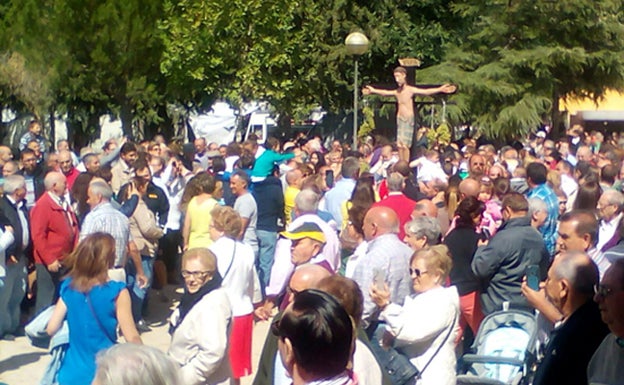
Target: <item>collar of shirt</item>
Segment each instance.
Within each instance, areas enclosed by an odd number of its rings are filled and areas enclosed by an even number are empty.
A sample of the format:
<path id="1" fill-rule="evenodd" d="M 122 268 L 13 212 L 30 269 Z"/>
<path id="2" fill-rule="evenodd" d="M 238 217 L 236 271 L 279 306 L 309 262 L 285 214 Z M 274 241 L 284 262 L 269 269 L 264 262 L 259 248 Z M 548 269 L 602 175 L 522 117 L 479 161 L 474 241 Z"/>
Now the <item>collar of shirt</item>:
<path id="1" fill-rule="evenodd" d="M 97 211 L 102 210 L 108 207 L 112 207 L 111 203 L 108 201 L 103 201 L 92 209 L 89 211 L 92 213 Z"/>
<path id="2" fill-rule="evenodd" d="M 22 208 L 24 205 L 24 201 L 22 200 L 18 202 L 15 201 L 12 196 L 8 195 L 6 195 L 7 198 L 11 204 L 12 204 L 18 209 Z"/>
<path id="3" fill-rule="evenodd" d="M 65 209 L 64 203 L 64 199 L 63 198 L 58 196 L 52 192 L 50 191 L 48 191 L 49 196 L 50 196 L 55 203 L 63 209 Z"/>
<path id="4" fill-rule="evenodd" d="M 604 229 L 609 229 L 616 228 L 622 218 L 623 214 L 621 213 L 620 213 L 609 221 L 602 220 L 600 224 L 600 227 Z"/>

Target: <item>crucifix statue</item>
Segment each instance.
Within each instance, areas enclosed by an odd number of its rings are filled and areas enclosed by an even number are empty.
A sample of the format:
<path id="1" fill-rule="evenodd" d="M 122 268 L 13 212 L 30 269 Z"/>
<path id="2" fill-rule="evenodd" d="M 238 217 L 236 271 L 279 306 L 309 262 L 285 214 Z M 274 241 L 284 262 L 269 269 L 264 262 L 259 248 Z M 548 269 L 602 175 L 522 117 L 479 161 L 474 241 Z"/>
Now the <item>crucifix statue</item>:
<path id="1" fill-rule="evenodd" d="M 383 96 L 394 96 L 398 102 L 397 119 L 397 143 L 401 159 L 409 160 L 409 152 L 412 145 L 412 141 L 414 134 L 414 101 L 413 99 L 415 95 L 425 96 L 443 93 L 448 94 L 455 92 L 457 87 L 451 84 L 445 84 L 438 87 L 430 88 L 421 88 L 414 86 L 408 85 L 406 81 L 407 75 L 407 68 L 400 66 L 394 69 L 393 75 L 398 87 L 393 90 L 379 89 L 369 85 L 364 87 L 362 91 L 363 95 L 368 95 L 373 94 Z"/>

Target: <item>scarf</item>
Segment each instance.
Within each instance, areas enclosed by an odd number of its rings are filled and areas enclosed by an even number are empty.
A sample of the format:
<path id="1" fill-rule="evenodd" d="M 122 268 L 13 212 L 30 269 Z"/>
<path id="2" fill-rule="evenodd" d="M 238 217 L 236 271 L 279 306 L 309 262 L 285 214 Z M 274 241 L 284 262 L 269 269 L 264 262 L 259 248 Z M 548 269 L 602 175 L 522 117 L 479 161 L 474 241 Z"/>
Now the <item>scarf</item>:
<path id="1" fill-rule="evenodd" d="M 214 275 L 211 280 L 207 282 L 195 293 L 189 293 L 186 287 L 184 293 L 181 298 L 179 306 L 179 316 L 176 325 L 171 325 L 169 332 L 172 335 L 176 328 L 181 324 L 183 320 L 190 311 L 203 297 L 221 286 L 222 278 L 218 271 L 215 271 Z"/>

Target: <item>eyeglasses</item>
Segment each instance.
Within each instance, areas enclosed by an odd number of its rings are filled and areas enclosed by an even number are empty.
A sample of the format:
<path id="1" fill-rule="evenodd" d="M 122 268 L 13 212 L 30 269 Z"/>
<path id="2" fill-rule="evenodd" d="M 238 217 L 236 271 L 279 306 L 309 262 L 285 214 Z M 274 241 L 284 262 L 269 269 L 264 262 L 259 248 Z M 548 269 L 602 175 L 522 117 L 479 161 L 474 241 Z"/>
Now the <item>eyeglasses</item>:
<path id="1" fill-rule="evenodd" d="M 287 286 L 287 291 L 291 293 L 296 296 L 297 295 L 301 292 L 297 290 L 296 290 L 289 286 Z"/>
<path id="2" fill-rule="evenodd" d="M 607 287 L 603 285 L 596 284 L 593 288 L 596 295 L 605 298 L 607 297 L 614 292 L 614 289 Z"/>
<path id="3" fill-rule="evenodd" d="M 563 200 L 565 201 L 559 201 L 559 205 L 566 205 L 567 204 L 567 200 Z"/>
<path id="4" fill-rule="evenodd" d="M 409 271 L 410 275 L 414 274 L 418 277 L 422 277 L 421 276 L 428 273 L 428 271 L 422 271 L 419 269 L 414 269 L 410 268 Z"/>
<path id="5" fill-rule="evenodd" d="M 208 271 L 194 271 L 182 270 L 181 273 L 182 277 L 186 279 L 192 277 L 196 279 L 204 279 L 212 272 Z"/>

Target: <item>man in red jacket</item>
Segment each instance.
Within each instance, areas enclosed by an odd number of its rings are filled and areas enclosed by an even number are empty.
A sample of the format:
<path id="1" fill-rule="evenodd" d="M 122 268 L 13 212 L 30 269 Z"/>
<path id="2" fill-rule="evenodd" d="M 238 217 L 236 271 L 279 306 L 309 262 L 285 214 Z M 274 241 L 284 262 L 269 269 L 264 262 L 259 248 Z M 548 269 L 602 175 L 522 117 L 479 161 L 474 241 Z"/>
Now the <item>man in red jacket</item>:
<path id="1" fill-rule="evenodd" d="M 412 212 L 416 206 L 416 202 L 404 195 L 402 191 L 405 185 L 404 178 L 401 174 L 394 172 L 389 175 L 387 180 L 388 190 L 389 192 L 387 197 L 374 204 L 373 207 L 387 207 L 393 210 L 397 214 L 399 221 L 398 235 L 400 240 L 404 240 L 405 235 L 404 225 L 410 221 Z"/>
<path id="2" fill-rule="evenodd" d="M 50 172 L 45 176 L 44 181 L 46 191 L 37 201 L 30 213 L 31 235 L 33 243 L 35 264 L 37 276 L 37 295 L 35 309 L 37 314 L 53 303 L 58 299 L 58 288 L 60 279 L 63 273 L 63 259 L 74 250 L 79 235 L 78 222 L 76 217 L 65 197 L 66 187 L 66 177 L 60 172 Z"/>

